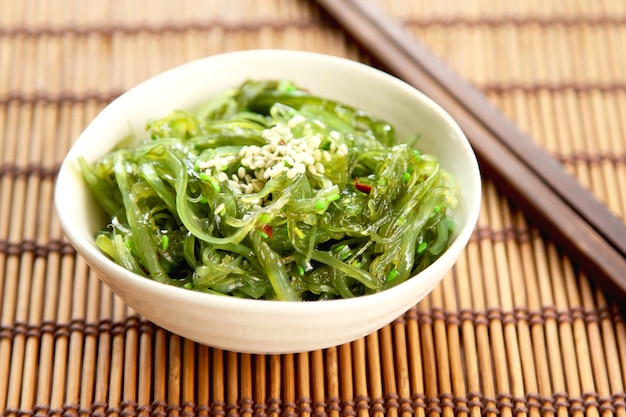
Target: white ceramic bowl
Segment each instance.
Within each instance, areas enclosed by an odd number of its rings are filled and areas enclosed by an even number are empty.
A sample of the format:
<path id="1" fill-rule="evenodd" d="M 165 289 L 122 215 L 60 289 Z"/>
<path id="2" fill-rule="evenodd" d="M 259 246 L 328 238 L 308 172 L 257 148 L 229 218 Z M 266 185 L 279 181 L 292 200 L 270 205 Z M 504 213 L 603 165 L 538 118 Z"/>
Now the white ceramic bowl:
<path id="1" fill-rule="evenodd" d="M 59 172 L 55 194 L 56 209 L 64 231 L 73 246 L 112 291 L 145 318 L 172 332 L 200 343 L 228 350 L 252 353 L 282 353 L 308 351 L 337 345 L 358 339 L 386 325 L 408 310 L 431 291 L 451 268 L 466 245 L 477 220 L 481 194 L 481 182 L 476 158 L 464 134 L 447 113 L 417 90 L 396 78 L 365 65 L 347 59 L 305 52 L 273 50 L 252 50 L 224 54 L 194 61 L 162 73 L 129 90 L 106 107 L 87 127 L 70 150 Z M 76 158 L 82 154 L 90 162 L 109 151 L 116 141 L 131 131 L 141 136 L 147 120 L 181 108 L 193 110 L 213 95 L 248 78 L 263 79 L 288 79 L 318 95 L 332 98 L 368 111 L 390 121 L 401 135 L 411 132 L 421 132 L 420 150 L 436 155 L 445 169 L 452 173 L 461 187 L 460 203 L 454 214 L 457 229 L 446 252 L 433 264 L 416 276 L 395 287 L 377 294 L 351 299 L 316 302 L 289 302 L 239 299 L 196 292 L 166 285 L 135 275 L 112 262 L 94 245 L 94 233 L 106 223 L 79 172 Z"/>

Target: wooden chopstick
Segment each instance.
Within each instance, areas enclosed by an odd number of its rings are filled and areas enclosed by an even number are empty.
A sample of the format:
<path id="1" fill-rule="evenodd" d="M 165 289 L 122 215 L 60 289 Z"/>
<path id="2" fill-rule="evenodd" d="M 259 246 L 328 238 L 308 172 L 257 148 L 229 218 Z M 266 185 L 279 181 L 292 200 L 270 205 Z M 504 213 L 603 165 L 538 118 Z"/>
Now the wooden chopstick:
<path id="1" fill-rule="evenodd" d="M 523 133 L 496 108 L 487 99 L 482 93 L 464 81 L 406 30 L 367 0 L 315 0 L 318 4 L 390 73 L 419 89 L 443 107 L 457 122 L 467 135 L 477 155 L 482 170 L 514 204 L 524 211 L 531 221 L 568 255 L 575 263 L 613 299 L 626 300 L 626 225 L 614 215 L 555 160 Z"/>

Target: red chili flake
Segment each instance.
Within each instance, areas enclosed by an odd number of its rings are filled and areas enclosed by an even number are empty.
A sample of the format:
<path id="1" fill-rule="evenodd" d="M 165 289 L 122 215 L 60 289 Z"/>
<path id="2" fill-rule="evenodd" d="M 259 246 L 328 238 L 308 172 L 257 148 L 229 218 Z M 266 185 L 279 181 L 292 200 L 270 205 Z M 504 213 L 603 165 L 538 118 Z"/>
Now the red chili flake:
<path id="1" fill-rule="evenodd" d="M 272 236 L 272 226 L 270 225 L 264 225 L 262 228 L 262 232 L 269 238 L 273 237 Z"/>
<path id="2" fill-rule="evenodd" d="M 354 183 L 355 188 L 360 191 L 364 193 L 368 194 L 371 192 L 372 188 L 371 186 L 367 184 L 359 183 L 358 178 L 359 177 L 356 177 Z"/>

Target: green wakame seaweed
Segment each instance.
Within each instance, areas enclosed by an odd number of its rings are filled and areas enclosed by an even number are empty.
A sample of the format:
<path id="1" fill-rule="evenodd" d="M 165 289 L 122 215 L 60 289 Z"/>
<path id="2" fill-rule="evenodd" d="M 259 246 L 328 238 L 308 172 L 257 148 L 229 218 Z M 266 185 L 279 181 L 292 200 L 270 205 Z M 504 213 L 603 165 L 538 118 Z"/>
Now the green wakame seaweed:
<path id="1" fill-rule="evenodd" d="M 196 111 L 179 110 L 147 123 L 148 138 L 132 148 L 120 146 L 92 164 L 79 160 L 84 178 L 111 221 L 96 235 L 97 246 L 116 262 L 134 272 L 168 284 L 211 293 L 247 298 L 281 300 L 322 300 L 353 297 L 378 292 L 402 282 L 431 264 L 446 250 L 453 225 L 449 214 L 457 203 L 455 183 L 435 158 L 399 141 L 393 126 L 371 114 L 306 92 L 289 81 L 248 81 L 215 97 Z M 271 153 L 273 160 L 256 166 L 249 159 Z M 281 157 L 281 149 L 293 158 Z"/>

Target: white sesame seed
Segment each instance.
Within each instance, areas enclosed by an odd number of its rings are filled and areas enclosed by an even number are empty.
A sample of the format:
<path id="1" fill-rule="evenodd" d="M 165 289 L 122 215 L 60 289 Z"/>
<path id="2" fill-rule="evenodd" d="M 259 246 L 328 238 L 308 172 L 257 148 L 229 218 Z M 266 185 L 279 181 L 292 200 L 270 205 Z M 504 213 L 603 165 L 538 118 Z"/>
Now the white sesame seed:
<path id="1" fill-rule="evenodd" d="M 253 191 L 256 193 L 261 191 L 263 188 L 263 182 L 259 180 L 255 179 L 253 179 L 251 183 L 253 187 Z"/>
<path id="2" fill-rule="evenodd" d="M 295 168 L 292 168 L 288 170 L 286 174 L 287 176 L 287 178 L 292 179 L 297 175 Z"/>
<path id="3" fill-rule="evenodd" d="M 313 149 L 319 148 L 320 145 L 322 140 L 319 134 L 316 134 L 308 141 L 310 145 L 310 148 Z"/>
<path id="4" fill-rule="evenodd" d="M 309 165 L 313 165 L 315 162 L 315 160 L 312 154 L 303 152 L 303 153 L 300 154 L 302 155 L 301 160 L 304 164 Z"/>
<path id="5" fill-rule="evenodd" d="M 339 147 L 337 151 L 337 153 L 344 156 L 347 155 L 349 150 L 348 149 L 347 145 L 344 143 L 342 143 Z"/>
<path id="6" fill-rule="evenodd" d="M 316 171 L 321 174 L 323 174 L 325 171 L 324 165 L 320 162 L 316 162 L 315 165 Z"/>
<path id="7" fill-rule="evenodd" d="M 335 140 L 339 140 L 340 138 L 340 133 L 334 130 L 329 133 L 329 135 L 330 137 Z"/>
<path id="8" fill-rule="evenodd" d="M 225 209 L 225 206 L 223 202 L 216 207 L 215 212 L 216 215 L 220 215 L 220 217 L 222 213 Z"/>
<path id="9" fill-rule="evenodd" d="M 287 126 L 290 128 L 292 128 L 306 121 L 306 118 L 303 116 L 299 114 L 297 114 L 291 118 L 288 122 Z"/>
<path id="10" fill-rule="evenodd" d="M 323 157 L 326 162 L 330 162 L 331 160 L 331 156 L 329 152 L 325 150 L 323 153 Z"/>
<path id="11" fill-rule="evenodd" d="M 222 182 L 226 182 L 230 179 L 228 179 L 228 175 L 224 172 L 219 172 L 217 176 L 217 180 L 222 183 Z"/>
<path id="12" fill-rule="evenodd" d="M 237 172 L 237 176 L 239 179 L 243 179 L 245 177 L 246 173 L 246 169 L 242 166 L 243 167 L 239 167 Z"/>
<path id="13" fill-rule="evenodd" d="M 311 174 L 315 175 L 317 174 L 317 170 L 315 165 L 309 165 L 308 164 L 307 169 Z"/>

